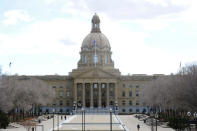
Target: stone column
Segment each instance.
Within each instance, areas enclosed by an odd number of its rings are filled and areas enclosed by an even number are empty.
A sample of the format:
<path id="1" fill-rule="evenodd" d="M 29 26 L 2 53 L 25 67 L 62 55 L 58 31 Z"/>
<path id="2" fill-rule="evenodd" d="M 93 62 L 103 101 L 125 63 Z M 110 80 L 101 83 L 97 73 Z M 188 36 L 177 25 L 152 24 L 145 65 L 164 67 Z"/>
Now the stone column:
<path id="1" fill-rule="evenodd" d="M 77 83 L 74 83 L 74 101 L 77 102 Z"/>
<path id="2" fill-rule="evenodd" d="M 109 83 L 106 83 L 107 95 L 106 93 L 107 100 L 107 104 L 106 104 L 108 108 L 109 106 Z"/>
<path id="3" fill-rule="evenodd" d="M 93 83 L 90 83 L 90 108 L 93 108 Z"/>
<path id="4" fill-rule="evenodd" d="M 101 95 L 102 97 L 101 92 L 101 90 L 102 86 L 101 88 L 102 84 L 101 83 L 99 84 L 98 85 L 99 95 L 98 93 L 99 97 L 98 102 L 98 107 L 101 108 Z"/>
<path id="5" fill-rule="evenodd" d="M 118 84 L 114 83 L 115 95 L 115 100 L 114 105 L 116 101 L 117 103 L 118 101 L 118 94 L 117 89 L 117 85 Z"/>
<path id="6" fill-rule="evenodd" d="M 85 83 L 82 83 L 82 94 L 83 98 L 82 96 L 83 102 L 83 107 L 85 107 Z"/>

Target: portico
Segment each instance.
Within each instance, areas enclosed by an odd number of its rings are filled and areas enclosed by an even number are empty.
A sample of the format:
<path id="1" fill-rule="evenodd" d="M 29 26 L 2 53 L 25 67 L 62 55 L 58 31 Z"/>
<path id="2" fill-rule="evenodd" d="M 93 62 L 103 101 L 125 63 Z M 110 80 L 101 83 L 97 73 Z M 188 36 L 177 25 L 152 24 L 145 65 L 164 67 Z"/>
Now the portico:
<path id="1" fill-rule="evenodd" d="M 116 84 L 117 82 L 113 80 L 109 81 L 109 80 L 88 80 L 76 80 L 74 84 L 75 91 L 74 94 L 74 101 L 75 101 L 78 108 L 84 107 L 89 108 L 102 108 L 113 107 L 115 102 L 116 100 L 117 102 L 117 89 Z"/>

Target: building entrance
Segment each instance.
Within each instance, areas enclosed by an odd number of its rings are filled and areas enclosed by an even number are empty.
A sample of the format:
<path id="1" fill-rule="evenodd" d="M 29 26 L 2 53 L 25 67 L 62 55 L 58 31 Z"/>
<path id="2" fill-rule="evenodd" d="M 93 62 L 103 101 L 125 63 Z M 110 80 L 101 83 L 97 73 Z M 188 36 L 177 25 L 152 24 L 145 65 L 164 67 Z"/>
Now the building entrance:
<path id="1" fill-rule="evenodd" d="M 102 103 L 102 108 L 106 108 L 106 102 L 104 100 Z"/>
<path id="2" fill-rule="evenodd" d="M 85 104 L 86 102 L 85 106 L 89 108 L 90 106 L 90 100 L 86 100 Z"/>
<path id="3" fill-rule="evenodd" d="M 95 98 L 94 101 L 94 106 L 93 104 L 94 108 L 96 108 L 98 107 L 98 102 Z"/>
<path id="4" fill-rule="evenodd" d="M 90 107 L 90 94 L 91 96 L 90 91 L 90 85 L 91 84 L 87 83 L 85 85 L 85 105 L 86 107 Z"/>

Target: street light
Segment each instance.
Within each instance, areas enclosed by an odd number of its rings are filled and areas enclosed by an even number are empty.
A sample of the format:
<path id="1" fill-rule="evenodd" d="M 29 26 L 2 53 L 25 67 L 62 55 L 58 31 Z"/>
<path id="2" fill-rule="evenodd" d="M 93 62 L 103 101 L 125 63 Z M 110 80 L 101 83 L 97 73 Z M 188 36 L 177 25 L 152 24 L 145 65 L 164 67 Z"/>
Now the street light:
<path id="1" fill-rule="evenodd" d="M 57 123 L 58 131 L 59 131 L 59 110 L 57 110 Z"/>
<path id="2" fill-rule="evenodd" d="M 52 112 L 53 110 L 53 131 L 54 131 L 54 115 L 55 109 L 53 108 Z"/>
<path id="3" fill-rule="evenodd" d="M 81 110 L 82 114 L 82 131 L 83 131 L 84 127 L 83 129 L 83 115 L 84 109 L 83 106 Z"/>
<path id="4" fill-rule="evenodd" d="M 197 129 L 197 118 L 196 120 L 197 116 L 197 112 L 194 112 L 193 117 L 194 115 L 194 119 L 196 123 L 195 126 L 196 131 Z"/>
<path id="5" fill-rule="evenodd" d="M 84 131 L 85 131 L 85 108 L 83 112 L 84 112 Z"/>
<path id="6" fill-rule="evenodd" d="M 112 131 L 112 109 L 110 107 L 110 131 Z"/>
<path id="7" fill-rule="evenodd" d="M 76 101 L 74 101 L 73 104 L 73 110 L 75 113 L 76 107 Z"/>
<path id="8" fill-rule="evenodd" d="M 190 117 L 191 116 L 191 112 L 187 112 L 187 116 Z M 190 122 L 189 124 L 189 130 L 190 128 Z"/>
<path id="9" fill-rule="evenodd" d="M 157 131 L 157 122 L 158 114 L 156 112 L 155 116 L 156 122 L 156 131 Z"/>
<path id="10" fill-rule="evenodd" d="M 118 103 L 119 102 L 115 101 L 115 109 L 117 112 L 118 108 Z"/>
<path id="11" fill-rule="evenodd" d="M 153 124 L 153 112 L 151 110 L 150 114 L 151 120 L 151 131 L 154 131 Z"/>

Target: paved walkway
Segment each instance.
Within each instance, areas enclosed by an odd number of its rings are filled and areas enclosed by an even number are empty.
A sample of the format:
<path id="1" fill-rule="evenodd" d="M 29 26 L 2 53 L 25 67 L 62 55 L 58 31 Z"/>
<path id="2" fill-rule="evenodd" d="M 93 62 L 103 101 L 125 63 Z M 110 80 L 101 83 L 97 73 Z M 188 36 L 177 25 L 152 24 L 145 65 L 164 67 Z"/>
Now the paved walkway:
<path id="1" fill-rule="evenodd" d="M 108 114 L 97 115 L 87 114 L 85 118 L 86 122 L 85 126 L 85 130 L 90 131 L 90 130 L 105 131 L 110 130 L 110 115 Z M 70 121 L 64 122 L 61 126 L 60 130 L 68 131 L 73 130 L 82 130 L 82 115 L 73 115 L 75 116 L 71 117 Z M 112 129 L 118 131 L 123 131 L 123 129 L 119 122 L 113 114 L 112 119 Z"/>
<path id="2" fill-rule="evenodd" d="M 52 131 L 53 127 L 53 118 L 50 119 L 45 121 L 43 121 L 37 125 L 43 125 L 44 127 L 44 131 Z M 28 131 L 23 127 L 21 126 L 20 128 L 16 128 L 4 129 L 0 129 L 0 131 Z M 58 117 L 56 115 L 54 121 L 55 129 L 57 129 L 57 125 L 58 121 L 57 122 L 58 118 L 57 120 Z M 60 115 L 59 117 L 59 124 L 60 124 L 66 121 L 64 118 L 64 116 L 62 121 Z M 38 126 L 36 130 L 37 131 L 42 131 L 42 130 L 41 126 Z M 71 118 L 69 117 L 71 116 L 67 115 L 67 119 Z"/>
<path id="3" fill-rule="evenodd" d="M 134 117 L 136 115 L 119 115 L 119 117 L 121 120 L 126 126 L 130 131 L 137 131 L 137 127 L 138 123 L 140 126 L 140 130 L 138 131 L 151 131 L 151 130 L 150 126 L 147 125 L 142 122 L 144 121 L 139 121 L 138 119 Z M 173 129 L 169 128 L 163 128 L 159 126 L 158 127 L 157 131 L 174 131 Z"/>
<path id="4" fill-rule="evenodd" d="M 118 119 L 120 119 L 121 122 L 124 123 L 125 127 L 130 131 L 137 131 L 137 124 L 139 124 L 141 128 L 140 127 L 140 131 L 151 131 L 151 127 L 143 123 L 143 121 L 140 121 L 132 115 L 120 115 L 117 117 L 116 118 L 113 114 L 112 120 L 114 124 L 113 125 L 112 129 L 117 130 L 123 130 L 123 129 Z M 110 128 L 110 117 L 107 113 L 106 115 L 86 115 L 86 130 L 93 130 L 91 129 L 98 130 L 109 130 Z M 81 130 L 82 126 L 81 121 L 82 123 L 82 116 L 80 115 L 75 115 L 71 116 L 67 116 L 67 118 L 65 121 L 64 117 L 62 121 L 60 116 L 59 119 L 59 125 L 60 123 L 59 129 L 62 130 Z M 48 119 L 50 120 L 43 121 L 38 125 L 44 125 L 44 131 L 52 131 L 53 127 L 53 119 Z M 19 127 L 21 128 L 4 129 L 0 129 L 0 131 L 25 131 L 27 130 L 23 127 Z M 166 128 L 158 127 L 158 131 L 174 131 L 174 130 L 170 128 Z M 55 130 L 57 130 L 58 129 L 57 124 L 57 116 L 55 116 Z M 42 128 L 38 126 L 36 131 L 42 131 Z"/>

